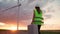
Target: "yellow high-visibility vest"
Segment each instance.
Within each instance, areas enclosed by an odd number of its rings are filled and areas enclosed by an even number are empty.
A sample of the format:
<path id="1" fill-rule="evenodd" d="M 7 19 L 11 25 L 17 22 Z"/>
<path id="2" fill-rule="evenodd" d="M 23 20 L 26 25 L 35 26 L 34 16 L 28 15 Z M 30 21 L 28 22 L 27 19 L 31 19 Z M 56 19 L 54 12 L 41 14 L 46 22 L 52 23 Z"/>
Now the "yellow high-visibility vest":
<path id="1" fill-rule="evenodd" d="M 41 25 L 45 22 L 42 21 L 43 19 L 42 15 L 43 17 L 42 13 L 41 9 L 39 14 L 38 11 L 35 7 L 33 18 L 32 23 L 32 24 Z"/>

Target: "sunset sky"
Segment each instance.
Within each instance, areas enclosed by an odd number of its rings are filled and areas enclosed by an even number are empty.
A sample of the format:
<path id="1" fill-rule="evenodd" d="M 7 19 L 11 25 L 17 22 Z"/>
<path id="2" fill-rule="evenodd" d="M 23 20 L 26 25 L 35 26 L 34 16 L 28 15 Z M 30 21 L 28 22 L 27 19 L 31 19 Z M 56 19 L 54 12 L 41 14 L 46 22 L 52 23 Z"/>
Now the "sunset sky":
<path id="1" fill-rule="evenodd" d="M 33 15 L 33 11 L 34 7 L 38 4 L 43 12 L 44 22 L 44 23 L 41 28 L 41 30 L 60 30 L 60 0 L 20 0 L 21 6 L 20 6 L 19 19 L 19 29 L 22 30 L 27 30 L 27 26 L 31 24 L 32 19 Z M 0 0 L 0 29 L 10 29 L 8 30 L 15 29 L 13 30 L 17 29 L 17 17 L 18 7 L 12 8 L 13 9 L 9 9 L 7 8 L 10 8 L 16 6 L 17 6 L 17 0 Z M 8 9 L 9 10 L 5 10 L 7 9 Z"/>

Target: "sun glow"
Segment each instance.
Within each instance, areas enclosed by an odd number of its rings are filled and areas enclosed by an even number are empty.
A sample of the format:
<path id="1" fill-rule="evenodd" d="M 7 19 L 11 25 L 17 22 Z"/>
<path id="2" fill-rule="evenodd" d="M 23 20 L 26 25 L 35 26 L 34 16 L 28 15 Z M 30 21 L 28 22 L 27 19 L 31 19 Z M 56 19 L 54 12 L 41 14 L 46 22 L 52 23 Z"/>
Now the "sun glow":
<path id="1" fill-rule="evenodd" d="M 19 30 L 27 30 L 27 27 L 19 27 Z"/>
<path id="2" fill-rule="evenodd" d="M 1 22 L 0 21 L 0 26 L 4 26 L 6 24 Z"/>
<path id="3" fill-rule="evenodd" d="M 13 26 L 8 29 L 9 30 L 13 32 L 16 32 L 17 31 L 17 27 L 15 26 Z"/>
<path id="4" fill-rule="evenodd" d="M 17 30 L 17 27 L 13 26 L 8 29 L 10 30 Z"/>

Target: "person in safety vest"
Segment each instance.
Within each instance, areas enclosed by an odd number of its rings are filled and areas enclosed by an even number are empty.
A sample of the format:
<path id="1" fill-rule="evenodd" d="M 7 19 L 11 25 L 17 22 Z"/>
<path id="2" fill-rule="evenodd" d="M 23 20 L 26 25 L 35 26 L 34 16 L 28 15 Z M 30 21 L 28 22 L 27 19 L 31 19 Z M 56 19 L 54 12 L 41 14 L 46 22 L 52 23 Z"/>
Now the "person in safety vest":
<path id="1" fill-rule="evenodd" d="M 41 26 L 44 22 L 43 23 L 43 19 L 42 15 L 43 17 L 42 12 L 39 6 L 35 6 L 34 12 L 33 15 L 32 23 L 30 24 L 33 24 L 37 25 L 38 29 L 38 33 L 41 34 L 40 31 Z"/>

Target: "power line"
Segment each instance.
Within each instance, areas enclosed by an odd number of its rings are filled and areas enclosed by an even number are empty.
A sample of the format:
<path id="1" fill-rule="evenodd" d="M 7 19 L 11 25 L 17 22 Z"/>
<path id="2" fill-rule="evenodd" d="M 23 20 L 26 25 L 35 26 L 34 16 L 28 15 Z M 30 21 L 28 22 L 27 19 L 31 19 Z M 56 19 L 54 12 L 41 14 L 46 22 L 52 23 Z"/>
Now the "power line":
<path id="1" fill-rule="evenodd" d="M 21 6 L 21 4 L 14 6 L 3 10 L 1 11 L 0 12 L 4 13 L 5 12 L 8 10 L 15 8 L 19 6 Z M 0 15 L 1 15 L 1 14 L 0 13 Z"/>

